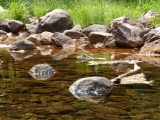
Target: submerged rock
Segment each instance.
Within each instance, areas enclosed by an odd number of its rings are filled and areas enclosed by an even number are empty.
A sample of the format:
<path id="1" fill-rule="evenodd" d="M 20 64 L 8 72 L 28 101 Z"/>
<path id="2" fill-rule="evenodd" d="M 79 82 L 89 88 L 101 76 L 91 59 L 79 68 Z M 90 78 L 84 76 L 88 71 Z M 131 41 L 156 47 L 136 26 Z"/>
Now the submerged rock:
<path id="1" fill-rule="evenodd" d="M 140 73 L 141 69 L 135 62 L 134 64 L 134 70 L 132 70 L 121 75 L 120 75 L 117 77 L 110 80 L 106 78 L 98 76 L 82 78 L 76 81 L 69 87 L 69 91 L 77 98 L 82 100 L 98 102 L 111 91 L 115 84 L 147 84 L 149 85 L 153 82 L 151 81 L 146 81 L 145 77 L 143 73 Z"/>
<path id="2" fill-rule="evenodd" d="M 52 66 L 49 65 L 44 63 L 45 64 L 38 64 L 32 67 L 28 73 L 35 79 L 40 80 L 47 80 L 48 79 L 55 74 L 55 71 Z"/>
<path id="3" fill-rule="evenodd" d="M 75 82 L 70 86 L 69 91 L 77 98 L 82 100 L 91 101 L 97 101 L 97 102 L 101 99 L 97 97 L 102 97 L 106 95 L 110 92 L 113 87 L 114 83 L 106 78 L 102 77 L 95 76 L 97 77 L 88 77 L 80 79 Z"/>

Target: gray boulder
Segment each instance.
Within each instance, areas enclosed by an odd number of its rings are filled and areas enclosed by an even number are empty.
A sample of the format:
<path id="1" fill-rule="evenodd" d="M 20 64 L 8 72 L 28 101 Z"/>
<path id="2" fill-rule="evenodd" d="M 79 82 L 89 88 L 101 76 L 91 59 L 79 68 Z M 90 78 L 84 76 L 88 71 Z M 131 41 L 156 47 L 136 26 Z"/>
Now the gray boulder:
<path id="1" fill-rule="evenodd" d="M 151 11 L 146 12 L 145 11 L 139 19 L 140 23 L 142 23 L 144 26 L 148 27 L 153 18 L 159 15 L 160 15 L 158 12 L 150 10 Z"/>
<path id="2" fill-rule="evenodd" d="M 133 26 L 139 27 L 139 28 L 143 29 L 144 27 L 139 21 L 135 20 L 133 20 L 129 18 L 123 16 L 112 20 L 110 23 L 109 27 L 109 31 L 112 32 L 113 29 L 115 24 L 127 23 Z"/>
<path id="3" fill-rule="evenodd" d="M 57 32 L 55 32 L 52 36 L 51 38 L 53 42 L 54 40 L 54 42 L 56 46 L 65 48 L 66 47 L 73 47 L 71 46 L 75 47 L 75 41 L 73 41 L 73 39 L 61 33 Z"/>
<path id="4" fill-rule="evenodd" d="M 19 40 L 15 42 L 11 45 L 10 51 L 14 51 L 25 50 L 32 50 L 36 49 L 36 46 L 34 45 L 35 44 L 27 40 Z"/>
<path id="5" fill-rule="evenodd" d="M 53 42 L 51 38 L 53 34 L 53 33 L 45 31 L 40 34 L 40 38 L 39 42 L 43 45 L 54 45 L 54 40 Z"/>
<path id="6" fill-rule="evenodd" d="M 26 24 L 26 31 L 27 31 L 32 34 L 36 33 L 37 27 L 37 25 L 30 24 Z"/>
<path id="7" fill-rule="evenodd" d="M 145 43 L 148 42 L 146 43 L 152 42 L 156 40 L 160 39 L 160 27 L 158 27 L 156 28 L 151 30 L 146 34 L 142 37 L 143 42 Z"/>
<path id="8" fill-rule="evenodd" d="M 160 39 L 154 41 L 153 42 L 147 43 L 141 48 L 140 53 L 140 54 L 144 54 L 148 56 L 160 56 Z"/>
<path id="9" fill-rule="evenodd" d="M 106 25 L 94 24 L 83 28 L 81 31 L 83 33 L 88 36 L 90 34 L 88 33 L 95 32 L 107 32 L 108 28 Z"/>
<path id="10" fill-rule="evenodd" d="M 78 31 L 72 30 L 65 30 L 64 33 L 65 35 L 73 39 L 78 39 L 85 36 L 84 35 L 84 34 Z"/>
<path id="11" fill-rule="evenodd" d="M 0 22 L 0 30 L 2 30 L 8 32 L 10 31 L 8 27 L 9 26 L 7 26 L 10 21 L 9 19 L 5 19 L 1 21 Z"/>
<path id="12" fill-rule="evenodd" d="M 70 15 L 64 10 L 60 9 L 56 9 L 46 14 L 45 16 L 41 17 L 41 18 L 38 24 L 37 31 L 35 32 L 40 33 L 44 31 L 55 32 L 63 32 L 64 30 L 71 29 L 73 26 L 73 20 L 72 22 Z"/>
<path id="13" fill-rule="evenodd" d="M 16 20 L 11 20 L 10 22 L 9 20 L 7 27 L 8 25 L 8 27 L 11 32 L 16 34 L 21 31 L 25 31 L 25 24 L 23 22 Z"/>
<path id="14" fill-rule="evenodd" d="M 114 34 L 115 40 L 116 43 L 118 47 L 134 48 L 138 48 L 142 46 L 144 44 L 139 35 L 142 31 L 139 27 L 133 26 L 127 23 L 115 23 L 114 25 L 113 23 L 112 30 L 112 34 Z"/>
<path id="15" fill-rule="evenodd" d="M 24 39 L 26 39 L 26 40 L 30 41 L 36 45 L 36 46 L 40 46 L 41 44 L 39 40 L 40 36 L 41 35 L 36 34 L 32 34 Z"/>
<path id="16" fill-rule="evenodd" d="M 114 35 L 109 33 L 101 32 L 91 32 L 88 37 L 88 41 L 89 40 L 91 44 L 103 43 L 109 39 L 114 37 Z"/>

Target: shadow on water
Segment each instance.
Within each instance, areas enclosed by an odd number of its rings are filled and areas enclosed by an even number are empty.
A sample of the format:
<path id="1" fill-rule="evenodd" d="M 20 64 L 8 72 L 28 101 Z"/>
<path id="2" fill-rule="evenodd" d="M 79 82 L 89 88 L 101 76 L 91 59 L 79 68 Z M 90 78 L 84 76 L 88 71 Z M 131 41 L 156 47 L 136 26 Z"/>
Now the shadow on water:
<path id="1" fill-rule="evenodd" d="M 60 60 L 55 58 L 58 54 L 58 52 L 49 50 L 49 54 L 42 54 L 38 51 L 33 54 L 26 54 L 30 56 L 24 57 L 20 54 L 20 61 L 17 57 L 17 59 L 7 51 L 3 49 L 0 49 L 0 118 L 5 120 L 16 119 L 30 119 L 37 120 L 42 119 L 49 120 L 62 119 L 67 120 L 82 119 L 86 120 L 90 119 L 103 120 L 131 119 L 135 120 L 148 119 L 153 119 L 158 120 L 160 116 L 160 74 L 159 75 L 160 67 L 158 66 L 160 63 L 160 58 L 153 58 L 157 60 L 156 61 L 151 58 L 139 58 L 130 50 L 125 50 L 121 49 L 115 50 L 110 50 L 104 49 L 85 51 L 85 54 L 95 57 L 98 55 L 103 58 L 118 60 L 125 60 L 136 59 L 145 61 L 137 64 L 142 68 L 142 73 L 144 73 L 146 77 L 147 81 L 154 80 L 153 85 L 140 84 L 124 85 L 116 86 L 110 92 L 107 96 L 103 97 L 99 103 L 92 102 L 80 100 L 74 97 L 68 90 L 71 85 L 77 80 L 81 78 L 95 76 L 101 76 L 110 79 L 116 77 L 121 74 L 126 72 L 131 69 L 133 69 L 133 65 L 120 65 L 124 67 L 120 67 L 119 65 L 113 65 L 105 64 L 93 65 L 91 66 L 87 65 L 88 61 L 75 58 L 80 54 L 77 50 L 74 54 L 69 54 L 59 50 Z M 44 63 L 48 64 L 55 70 L 55 74 L 47 78 L 47 80 L 37 80 L 32 77 L 28 72 L 32 67 L 38 64 L 44 64 Z M 113 58 L 107 57 L 112 54 L 116 55 Z"/>

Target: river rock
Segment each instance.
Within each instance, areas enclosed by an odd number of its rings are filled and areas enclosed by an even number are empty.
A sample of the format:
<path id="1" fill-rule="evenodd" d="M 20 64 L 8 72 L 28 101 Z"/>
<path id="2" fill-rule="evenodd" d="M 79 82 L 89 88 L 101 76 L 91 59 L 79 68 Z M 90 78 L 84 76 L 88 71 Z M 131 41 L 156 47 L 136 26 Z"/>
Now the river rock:
<path id="1" fill-rule="evenodd" d="M 19 40 L 15 42 L 11 45 L 10 51 L 14 51 L 25 50 L 32 50 L 36 49 L 36 46 L 34 45 L 35 44 L 27 40 L 21 39 L 23 40 Z"/>
<path id="2" fill-rule="evenodd" d="M 84 37 L 84 34 L 78 31 L 72 30 L 65 30 L 64 33 L 65 35 L 73 39 L 79 39 L 80 37 Z"/>
<path id="3" fill-rule="evenodd" d="M 103 43 L 108 40 L 108 39 L 112 37 L 113 38 L 114 37 L 113 34 L 102 32 L 91 32 L 88 36 L 88 40 L 89 40 L 91 44 Z"/>
<path id="4" fill-rule="evenodd" d="M 39 41 L 40 35 L 38 34 L 31 34 L 31 35 L 25 38 L 27 40 L 33 42 L 36 46 L 40 46 L 41 44 Z"/>
<path id="5" fill-rule="evenodd" d="M 9 19 L 5 19 L 1 21 L 0 22 L 0 30 L 2 30 L 8 32 L 10 31 L 8 27 L 9 26 L 7 26 L 10 21 Z"/>
<path id="6" fill-rule="evenodd" d="M 139 35 L 142 31 L 141 29 L 135 26 L 133 26 L 127 23 L 115 23 L 112 27 L 112 33 L 114 34 L 115 40 L 116 43 L 118 47 L 134 48 L 140 47 L 144 44 Z"/>
<path id="7" fill-rule="evenodd" d="M 23 22 L 16 20 L 12 20 L 8 22 L 8 25 L 7 25 L 11 32 L 16 34 L 21 31 L 25 31 L 25 24 Z"/>
<path id="8" fill-rule="evenodd" d="M 20 38 L 22 37 L 14 37 L 12 36 L 5 39 L 5 40 L 0 43 L 3 44 L 8 44 L 6 45 L 12 44 L 18 40 L 22 39 Z"/>
<path id="9" fill-rule="evenodd" d="M 81 31 L 83 33 L 88 36 L 90 32 L 107 32 L 108 28 L 108 26 L 104 25 L 96 24 L 94 24 L 83 28 Z"/>
<path id="10" fill-rule="evenodd" d="M 45 63 L 43 64 L 38 64 L 32 67 L 28 73 L 35 79 L 40 80 L 47 80 L 48 79 L 55 74 L 55 71 L 52 66 L 49 65 Z"/>
<path id="11" fill-rule="evenodd" d="M 160 27 L 156 27 L 158 28 L 153 29 L 142 37 L 143 42 L 145 43 L 148 42 L 146 43 L 150 42 L 160 39 Z"/>
<path id="12" fill-rule="evenodd" d="M 160 39 L 157 40 L 149 43 L 147 43 L 141 48 L 140 53 L 141 54 L 145 54 L 149 56 L 153 56 L 151 55 L 156 56 L 156 55 L 160 56 Z"/>
<path id="13" fill-rule="evenodd" d="M 43 45 L 54 45 L 54 41 L 51 40 L 51 38 L 53 34 L 53 33 L 45 31 L 40 34 L 40 38 L 39 42 Z"/>
<path id="14" fill-rule="evenodd" d="M 148 27 L 150 22 L 151 22 L 153 18 L 159 15 L 159 13 L 155 11 L 151 10 L 147 12 L 144 12 L 140 18 L 139 17 L 140 24 L 141 22 L 144 26 Z"/>
<path id="15" fill-rule="evenodd" d="M 36 33 L 37 25 L 30 24 L 26 24 L 26 29 L 29 33 L 33 34 Z"/>
<path id="16" fill-rule="evenodd" d="M 57 32 L 55 32 L 52 36 L 51 38 L 53 42 L 54 42 L 56 46 L 60 47 L 64 47 L 62 48 L 69 46 L 67 47 L 71 46 L 69 47 L 73 46 L 71 45 L 75 46 L 75 43 L 72 38 L 69 37 L 61 33 Z"/>
<path id="17" fill-rule="evenodd" d="M 109 30 L 111 33 L 114 28 L 115 24 L 126 23 L 127 23 L 133 26 L 139 27 L 141 29 L 145 28 L 144 27 L 141 23 L 135 20 L 133 20 L 129 18 L 122 16 L 123 17 L 119 17 L 115 19 L 114 18 L 111 22 L 110 21 Z"/>
<path id="18" fill-rule="evenodd" d="M 73 26 L 73 20 L 72 22 L 70 15 L 64 10 L 60 9 L 56 9 L 48 13 L 40 19 L 38 24 L 37 31 L 35 32 L 40 33 L 44 31 L 55 32 L 63 32 L 64 30 L 71 29 Z"/>

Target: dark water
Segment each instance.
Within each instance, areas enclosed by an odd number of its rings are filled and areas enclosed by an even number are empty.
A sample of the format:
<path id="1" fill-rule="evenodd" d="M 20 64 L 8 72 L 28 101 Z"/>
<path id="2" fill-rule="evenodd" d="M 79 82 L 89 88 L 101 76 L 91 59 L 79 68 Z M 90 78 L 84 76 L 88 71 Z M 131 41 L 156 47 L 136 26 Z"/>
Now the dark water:
<path id="1" fill-rule="evenodd" d="M 24 56 L 24 54 L 11 54 L 5 50 L 1 48 L 0 51 L 0 59 L 1 63 L 0 68 L 0 120 L 18 120 L 16 119 L 24 120 L 83 120 L 117 120 L 121 119 L 128 120 L 160 120 L 160 66 L 160 58 L 139 58 L 134 55 L 136 51 L 120 49 L 119 50 L 107 49 L 96 49 L 88 51 L 78 52 L 78 51 L 68 56 L 68 53 L 63 51 L 58 51 L 59 53 L 53 50 L 47 50 L 54 56 L 48 55 L 45 53 L 40 53 L 40 51 L 35 52 L 30 58 L 31 52 Z M 115 77 L 133 67 L 132 65 L 126 66 L 99 65 L 89 66 L 87 64 L 88 61 L 76 59 L 76 55 L 81 55 L 81 53 L 85 53 L 94 57 L 102 57 L 110 60 L 109 56 L 115 55 L 114 59 L 122 60 L 133 59 L 139 59 L 145 61 L 137 64 L 142 68 L 142 72 L 145 74 L 148 81 L 154 80 L 153 84 L 152 86 L 144 84 L 125 85 L 117 86 L 106 96 L 98 103 L 80 100 L 76 98 L 70 93 L 68 89 L 72 83 L 78 79 L 89 76 L 102 76 L 110 79 Z M 33 66 L 41 63 L 47 63 L 55 69 L 56 73 L 52 77 L 47 80 L 37 80 L 33 78 L 28 72 Z M 62 56 L 63 59 L 59 60 L 55 60 L 56 58 Z"/>

